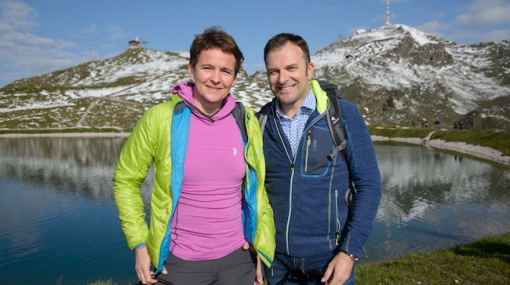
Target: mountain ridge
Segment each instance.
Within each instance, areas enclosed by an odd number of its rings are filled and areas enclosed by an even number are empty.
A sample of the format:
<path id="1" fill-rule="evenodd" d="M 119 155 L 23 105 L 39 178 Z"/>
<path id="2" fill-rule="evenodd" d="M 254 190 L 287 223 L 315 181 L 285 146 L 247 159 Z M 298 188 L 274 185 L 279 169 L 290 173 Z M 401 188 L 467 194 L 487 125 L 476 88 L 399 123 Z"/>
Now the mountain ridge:
<path id="1" fill-rule="evenodd" d="M 462 120 L 468 122 L 478 121 L 478 127 L 484 128 L 485 118 L 490 117 L 503 120 L 502 126 L 508 127 L 508 107 L 489 103 L 500 100 L 510 103 L 510 87 L 508 83 L 510 78 L 510 41 L 465 46 L 457 44 L 403 25 L 391 25 L 360 33 L 348 38 L 337 41 L 315 54 L 313 60 L 317 67 L 314 75 L 339 83 L 346 99 L 354 102 L 360 109 L 367 108 L 375 115 L 377 122 L 388 124 L 417 125 L 423 117 L 432 120 L 439 119 L 453 125 L 453 121 Z"/>
<path id="2" fill-rule="evenodd" d="M 345 99 L 356 104 L 369 124 L 386 124 L 402 126 L 417 126 L 424 117 L 432 123 L 438 117 L 446 127 L 452 126 L 454 121 L 463 120 L 466 127 L 510 129 L 510 41 L 495 43 L 482 43 L 468 46 L 458 44 L 404 25 L 389 25 L 370 30 L 360 30 L 350 37 L 339 39 L 311 56 L 315 69 L 314 78 L 331 80 L 338 85 Z M 131 129 L 145 111 L 151 106 L 166 101 L 171 94 L 172 86 L 179 81 L 189 80 L 187 70 L 189 55 L 187 51 L 173 52 L 139 48 L 128 49 L 120 55 L 106 59 L 87 62 L 70 68 L 16 81 L 0 89 L 0 129 L 99 128 Z M 268 87 L 265 71 L 259 71 L 250 76 L 242 69 L 232 92 L 237 99 L 256 110 L 273 97 Z"/>

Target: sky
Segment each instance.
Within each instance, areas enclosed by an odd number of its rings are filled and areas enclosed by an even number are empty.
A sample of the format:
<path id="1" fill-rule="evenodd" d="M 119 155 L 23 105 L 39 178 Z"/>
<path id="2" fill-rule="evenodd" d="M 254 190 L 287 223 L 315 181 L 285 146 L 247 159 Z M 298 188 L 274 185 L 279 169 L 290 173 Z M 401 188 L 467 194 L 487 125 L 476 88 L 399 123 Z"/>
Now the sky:
<path id="1" fill-rule="evenodd" d="M 128 0 L 24 0 L 0 0 L 0 88 L 18 79 L 35 76 L 63 69 L 93 60 L 100 60 L 113 57 L 124 52 L 128 46 L 127 42 L 137 38 L 148 42 L 141 47 L 163 51 L 187 51 L 195 35 L 212 26 L 219 26 L 232 35 L 244 54 L 243 68 L 251 75 L 256 71 L 264 69 L 263 48 L 271 37 L 284 31 L 300 35 L 307 41 L 312 55 L 341 38 L 349 37 L 358 29 L 375 29 L 385 24 L 387 7 L 385 0 L 257 0 L 245 1 L 223 0 L 189 0 L 185 1 L 157 0 L 138 1 Z M 394 0 L 390 2 L 390 24 L 402 24 L 462 44 L 473 44 L 481 42 L 510 40 L 510 0 Z"/>

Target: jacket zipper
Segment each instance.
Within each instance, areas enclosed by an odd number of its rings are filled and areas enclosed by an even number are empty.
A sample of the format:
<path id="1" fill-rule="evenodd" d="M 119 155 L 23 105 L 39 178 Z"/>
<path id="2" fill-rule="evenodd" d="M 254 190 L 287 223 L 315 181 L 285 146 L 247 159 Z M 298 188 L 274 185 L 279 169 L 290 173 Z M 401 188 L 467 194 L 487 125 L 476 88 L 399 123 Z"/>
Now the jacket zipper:
<path id="1" fill-rule="evenodd" d="M 339 245 L 339 239 L 340 235 L 339 235 L 341 227 L 341 226 L 338 215 L 338 190 L 335 190 L 335 198 L 336 216 L 336 243 L 335 241 L 336 247 Z"/>
<path id="2" fill-rule="evenodd" d="M 276 121 L 276 114 L 273 118 L 273 122 L 276 127 L 277 132 L 285 150 L 286 154 L 291 166 L 290 171 L 291 169 L 291 175 L 289 189 L 289 208 L 287 220 L 285 236 L 286 248 L 286 253 L 290 255 L 289 236 L 290 222 L 292 214 L 292 200 L 294 173 L 294 168 L 297 156 L 295 157 L 289 154 L 289 152 L 287 148 L 284 140 L 279 129 L 277 119 Z M 299 143 L 297 147 L 298 151 L 301 143 L 301 140 L 304 134 L 310 134 L 310 128 L 327 113 L 323 113 L 323 114 L 317 117 L 308 127 L 304 129 L 303 133 L 299 139 Z M 306 165 L 307 161 L 305 164 Z M 331 190 L 331 185 L 330 188 Z"/>
<path id="3" fill-rule="evenodd" d="M 308 165 L 309 151 L 311 143 L 311 132 L 312 131 L 308 130 L 307 135 L 307 144 L 305 156 L 305 173 L 308 173 Z"/>
<path id="4" fill-rule="evenodd" d="M 332 212 L 331 214 L 332 208 L 332 203 L 331 199 L 332 195 L 332 187 L 334 175 L 334 171 L 336 166 L 336 154 L 333 158 L 333 166 L 331 171 L 329 188 L 328 195 L 329 199 L 328 210 L 328 237 L 331 235 L 331 226 Z M 335 190 L 335 209 L 336 211 L 335 216 L 336 220 L 335 224 L 338 224 L 338 192 L 339 191 Z M 335 227 L 336 232 L 336 236 L 335 234 L 336 239 L 335 243 L 337 243 L 338 239 L 338 232 L 339 232 Z M 329 239 L 330 244 L 330 248 L 332 251 L 334 247 L 333 247 L 331 239 L 327 238 Z"/>
<path id="5" fill-rule="evenodd" d="M 290 221 L 292 210 L 292 199 L 293 179 L 294 173 L 295 157 L 293 161 L 292 159 L 287 148 L 277 124 L 276 119 L 276 117 L 274 117 L 274 123 L 276 127 L 277 132 L 281 142 L 282 142 L 284 148 L 288 159 L 291 165 L 290 169 L 291 171 L 291 176 L 289 188 L 289 207 L 287 220 L 285 234 L 286 251 L 288 255 L 290 251 L 289 246 L 289 234 Z"/>

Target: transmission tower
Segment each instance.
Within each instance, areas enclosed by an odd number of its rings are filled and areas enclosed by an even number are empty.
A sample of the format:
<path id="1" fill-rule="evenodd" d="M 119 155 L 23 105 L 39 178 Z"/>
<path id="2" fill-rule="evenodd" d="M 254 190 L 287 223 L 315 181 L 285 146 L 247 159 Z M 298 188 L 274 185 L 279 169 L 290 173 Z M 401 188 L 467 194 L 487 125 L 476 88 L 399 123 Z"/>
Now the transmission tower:
<path id="1" fill-rule="evenodd" d="M 390 22 L 390 9 L 389 5 L 390 1 L 385 2 L 387 3 L 386 16 L 386 21 L 385 25 L 387 26 L 391 25 Z"/>
<path id="2" fill-rule="evenodd" d="M 92 49 L 93 48 L 89 45 L 88 44 L 88 49 L 91 62 L 93 60 Z"/>

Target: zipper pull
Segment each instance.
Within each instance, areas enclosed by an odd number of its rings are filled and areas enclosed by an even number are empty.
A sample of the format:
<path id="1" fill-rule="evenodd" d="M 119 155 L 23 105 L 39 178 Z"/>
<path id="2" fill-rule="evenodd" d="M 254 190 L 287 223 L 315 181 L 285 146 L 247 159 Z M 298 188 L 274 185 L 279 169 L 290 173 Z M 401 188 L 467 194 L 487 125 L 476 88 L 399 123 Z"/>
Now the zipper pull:
<path id="1" fill-rule="evenodd" d="M 309 147 L 311 143 L 311 136 L 309 132 L 307 135 L 307 147 Z"/>

